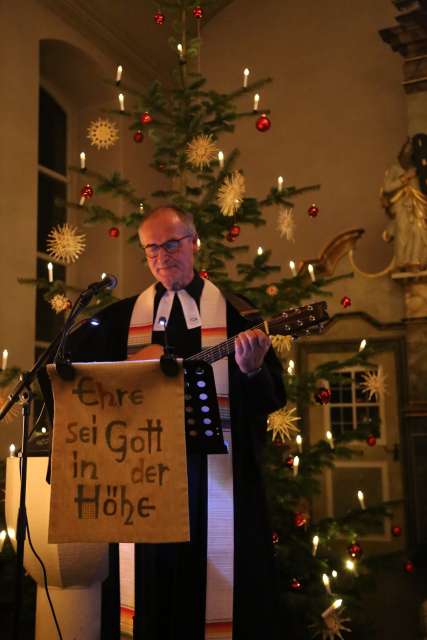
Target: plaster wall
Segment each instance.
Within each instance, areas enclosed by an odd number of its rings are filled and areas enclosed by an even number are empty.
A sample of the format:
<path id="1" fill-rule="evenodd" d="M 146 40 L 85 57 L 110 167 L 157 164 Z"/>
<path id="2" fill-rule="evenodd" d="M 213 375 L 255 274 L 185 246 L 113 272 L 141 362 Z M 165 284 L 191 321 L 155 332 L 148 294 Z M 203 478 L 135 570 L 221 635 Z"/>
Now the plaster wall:
<path id="1" fill-rule="evenodd" d="M 203 34 L 202 71 L 216 90 L 230 91 L 241 86 L 244 66 L 250 69 L 249 83 L 271 75 L 273 82 L 260 89 L 260 109 L 271 109 L 272 128 L 264 134 L 256 131 L 254 118 L 239 121 L 235 134 L 226 137 L 219 142 L 227 154 L 236 146 L 242 151 L 235 168 L 244 169 L 248 195 L 264 196 L 281 174 L 286 184 L 300 186 L 321 183 L 321 190 L 295 198 L 296 243 L 291 244 L 277 233 L 277 211 L 275 207 L 267 209 L 268 226 L 255 231 L 243 229 L 241 236 L 242 243 L 250 242 L 252 252 L 260 244 L 273 249 L 272 262 L 282 266 L 282 273 L 289 274 L 288 261 L 318 257 L 323 247 L 338 234 L 351 228 L 363 227 L 367 232 L 358 245 L 358 264 L 363 270 L 381 270 L 390 260 L 391 248 L 382 241 L 381 234 L 388 220 L 379 202 L 379 193 L 386 167 L 392 163 L 407 135 L 407 113 L 405 96 L 401 87 L 401 58 L 381 41 L 377 30 L 394 22 L 395 8 L 390 0 L 362 0 L 356 3 L 337 0 L 286 2 L 267 0 L 261 4 L 250 0 L 235 0 L 205 28 Z M 254 89 L 239 99 L 242 112 L 252 108 Z M 321 208 L 318 217 L 312 220 L 306 211 L 313 201 Z M 392 304 L 388 316 L 393 320 L 395 311 Z M 382 316 L 387 315 L 387 308 L 381 307 Z"/>

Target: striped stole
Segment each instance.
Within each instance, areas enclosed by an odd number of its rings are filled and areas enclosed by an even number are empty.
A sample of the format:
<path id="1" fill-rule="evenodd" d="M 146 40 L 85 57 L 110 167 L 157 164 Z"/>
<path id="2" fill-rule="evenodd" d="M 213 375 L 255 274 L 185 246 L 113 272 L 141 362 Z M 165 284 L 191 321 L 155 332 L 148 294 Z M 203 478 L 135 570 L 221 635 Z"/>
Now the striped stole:
<path id="1" fill-rule="evenodd" d="M 208 456 L 208 508 L 206 614 L 205 640 L 232 640 L 232 630 L 234 567 L 234 521 L 231 426 L 230 419 L 228 380 L 228 362 L 225 358 L 213 364 L 213 368 L 223 431 L 229 454 Z M 226 321 L 226 302 L 219 289 L 208 280 L 205 279 L 200 301 L 202 348 L 214 346 L 227 338 Z M 128 358 L 145 345 L 151 344 L 153 324 L 153 310 L 155 289 L 153 285 L 140 294 L 133 309 L 128 336 Z M 132 635 L 132 619 L 134 611 L 134 544 L 120 544 L 121 631 L 123 636 Z"/>

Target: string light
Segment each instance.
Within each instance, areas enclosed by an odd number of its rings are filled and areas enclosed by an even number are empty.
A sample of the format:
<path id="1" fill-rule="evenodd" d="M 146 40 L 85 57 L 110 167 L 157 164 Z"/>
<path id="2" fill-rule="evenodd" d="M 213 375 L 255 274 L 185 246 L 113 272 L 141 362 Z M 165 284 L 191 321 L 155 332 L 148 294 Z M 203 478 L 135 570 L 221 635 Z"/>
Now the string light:
<path id="1" fill-rule="evenodd" d="M 295 262 L 292 260 L 289 261 L 289 266 L 293 276 L 296 276 L 297 274 L 296 268 L 295 266 Z"/>
<path id="2" fill-rule="evenodd" d="M 301 435 L 299 433 L 296 437 L 296 442 L 298 449 L 298 450 L 301 454 L 302 450 L 302 445 L 303 439 Z"/>
<path id="3" fill-rule="evenodd" d="M 358 575 L 357 571 L 356 564 L 353 560 L 347 559 L 345 562 L 345 566 L 348 571 L 353 572 L 356 576 Z"/>
<path id="4" fill-rule="evenodd" d="M 359 352 L 362 352 L 365 348 L 367 344 L 367 343 L 366 339 L 362 339 L 359 346 Z"/>
<path id="5" fill-rule="evenodd" d="M 2 367 L 1 367 L 3 371 L 7 369 L 8 355 L 8 350 L 6 349 L 4 349 L 2 353 Z"/>
<path id="6" fill-rule="evenodd" d="M 86 167 L 86 155 L 84 151 L 83 150 L 80 154 L 80 167 L 81 171 L 85 171 Z"/>
<path id="7" fill-rule="evenodd" d="M 2 530 L 0 533 L 0 553 L 3 549 L 4 544 L 7 534 L 6 530 Z"/>
<path id="8" fill-rule="evenodd" d="M 283 188 L 283 186 L 284 180 L 282 176 L 279 176 L 277 179 L 277 187 L 279 192 L 282 192 Z"/>
<path id="9" fill-rule="evenodd" d="M 312 264 L 309 264 L 308 266 L 308 270 L 310 277 L 313 283 L 314 281 L 315 283 L 316 279 L 314 271 L 314 268 Z"/>
<path id="10" fill-rule="evenodd" d="M 329 430 L 327 430 L 326 433 L 326 438 L 331 449 L 334 449 L 334 441 L 332 432 Z"/>
<path id="11" fill-rule="evenodd" d="M 219 166 L 221 169 L 224 168 L 224 155 L 223 151 L 220 150 L 218 153 L 218 156 Z"/>
<path id="12" fill-rule="evenodd" d="M 124 112 L 123 111 L 125 110 L 124 103 L 124 95 L 123 93 L 119 93 L 118 96 L 120 108 L 120 111 Z"/>
<path id="13" fill-rule="evenodd" d="M 179 55 L 179 56 L 182 61 L 183 57 L 183 45 L 180 43 L 178 43 L 177 48 Z"/>
<path id="14" fill-rule="evenodd" d="M 325 573 L 323 573 L 322 576 L 322 581 L 325 588 L 328 594 L 332 595 L 332 592 L 330 586 L 330 581 L 329 576 Z"/>
<path id="15" fill-rule="evenodd" d="M 14 457 L 16 452 L 16 446 L 12 443 L 9 447 L 9 453 L 10 457 Z"/>
<path id="16" fill-rule="evenodd" d="M 288 365 L 287 371 L 289 375 L 295 375 L 295 364 L 293 360 L 291 359 L 290 358 Z"/>
<path id="17" fill-rule="evenodd" d="M 257 255 L 260 256 L 264 253 L 262 252 L 264 252 L 262 247 L 260 245 L 257 250 Z"/>
<path id="18" fill-rule="evenodd" d="M 360 490 L 358 490 L 357 495 L 358 501 L 359 499 L 360 506 L 362 510 L 366 510 L 366 507 L 364 497 L 364 493 Z"/>
<path id="19" fill-rule="evenodd" d="M 260 100 L 260 96 L 257 92 L 254 96 L 254 101 L 253 110 L 256 111 L 258 110 L 259 102 Z"/>
<path id="20" fill-rule="evenodd" d="M 123 69 L 122 65 L 118 65 L 116 73 L 116 83 L 117 85 L 120 83 L 122 75 Z"/>
<path id="21" fill-rule="evenodd" d="M 48 262 L 47 264 L 48 276 L 48 282 L 51 283 L 53 282 L 53 264 L 52 262 Z"/>
<path id="22" fill-rule="evenodd" d="M 296 455 L 293 460 L 293 475 L 296 477 L 298 474 L 300 459 L 298 455 Z"/>
<path id="23" fill-rule="evenodd" d="M 336 570 L 332 570 L 331 574 L 334 579 L 336 579 L 338 576 L 338 572 Z"/>

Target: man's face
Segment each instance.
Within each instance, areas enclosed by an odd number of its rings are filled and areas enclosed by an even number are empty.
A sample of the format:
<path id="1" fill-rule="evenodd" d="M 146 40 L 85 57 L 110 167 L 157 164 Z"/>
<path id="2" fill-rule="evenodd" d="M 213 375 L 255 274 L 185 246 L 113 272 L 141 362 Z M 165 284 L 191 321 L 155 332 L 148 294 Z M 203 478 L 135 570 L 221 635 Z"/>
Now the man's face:
<path id="1" fill-rule="evenodd" d="M 197 238 L 172 209 L 163 209 L 141 225 L 139 232 L 140 243 L 145 247 L 149 245 L 160 245 L 168 241 L 183 238 L 178 244 L 177 250 L 172 253 L 161 247 L 153 258 L 147 255 L 148 265 L 154 277 L 163 284 L 166 289 L 173 290 L 180 290 L 189 284 L 193 278 L 194 254 L 197 248 Z"/>

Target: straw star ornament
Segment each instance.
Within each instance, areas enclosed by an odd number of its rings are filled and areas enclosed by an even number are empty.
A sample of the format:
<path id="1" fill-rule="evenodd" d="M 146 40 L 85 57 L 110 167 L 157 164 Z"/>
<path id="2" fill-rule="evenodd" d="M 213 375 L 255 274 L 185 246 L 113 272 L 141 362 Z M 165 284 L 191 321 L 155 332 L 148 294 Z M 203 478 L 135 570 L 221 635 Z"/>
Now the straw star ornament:
<path id="1" fill-rule="evenodd" d="M 224 216 L 233 216 L 239 208 L 241 204 L 245 191 L 245 180 L 243 175 L 238 171 L 234 171 L 231 175 L 226 177 L 222 185 L 219 187 L 218 192 L 217 199 L 219 203 L 221 211 Z"/>
<path id="2" fill-rule="evenodd" d="M 55 260 L 64 264 L 68 264 L 76 261 L 85 248 L 85 242 L 86 236 L 77 234 L 77 229 L 66 222 L 63 226 L 59 225 L 50 230 L 47 240 L 47 253 Z"/>
<path id="3" fill-rule="evenodd" d="M 360 384 L 361 388 L 368 394 L 368 401 L 373 399 L 377 401 L 381 399 L 387 392 L 387 386 L 385 381 L 387 377 L 384 373 L 381 366 L 377 371 L 370 371 L 364 374 L 363 375 L 363 380 Z"/>
<path id="4" fill-rule="evenodd" d="M 267 431 L 272 431 L 272 441 L 276 440 L 276 438 L 280 438 L 283 443 L 286 439 L 290 440 L 294 434 L 299 432 L 299 428 L 294 423 L 302 419 L 294 414 L 296 410 L 295 408 L 289 409 L 284 407 L 269 415 L 267 423 Z"/>
<path id="5" fill-rule="evenodd" d="M 87 130 L 87 136 L 92 146 L 96 146 L 98 150 L 107 149 L 114 145 L 119 138 L 117 125 L 113 122 L 107 119 L 99 118 L 99 119 L 91 122 Z"/>
<path id="6" fill-rule="evenodd" d="M 213 140 L 212 135 L 207 135 L 201 134 L 187 144 L 187 157 L 190 163 L 201 170 L 205 166 L 209 166 L 210 162 L 217 158 L 218 151 L 217 147 Z"/>

